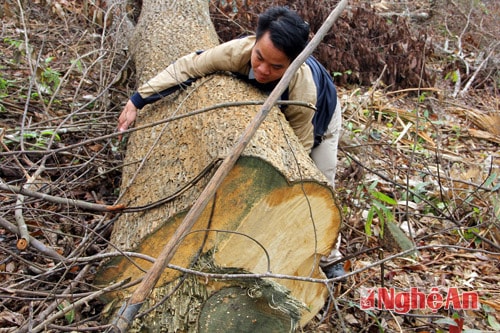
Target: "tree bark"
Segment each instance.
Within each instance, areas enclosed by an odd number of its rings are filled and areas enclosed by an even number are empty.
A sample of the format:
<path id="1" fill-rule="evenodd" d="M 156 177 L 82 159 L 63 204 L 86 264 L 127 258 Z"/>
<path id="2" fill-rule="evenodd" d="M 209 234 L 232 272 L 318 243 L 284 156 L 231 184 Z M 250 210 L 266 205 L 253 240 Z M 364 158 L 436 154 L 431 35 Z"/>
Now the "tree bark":
<path id="1" fill-rule="evenodd" d="M 170 264 L 212 273 L 244 272 L 280 274 L 305 277 L 325 278 L 318 265 L 321 256 L 329 253 L 337 237 L 341 217 L 333 193 L 278 109 L 274 109 L 269 114 L 194 226 L 191 233 L 183 239 Z M 115 224 L 111 239 L 112 246 L 125 250 L 133 250 L 156 257 L 208 182 L 218 160 L 227 155 L 247 125 L 259 110 L 259 106 L 248 105 L 235 107 L 228 106 L 183 118 L 133 133 L 129 138 L 123 172 L 120 201 L 128 207 L 143 207 L 121 216 Z M 163 304 L 135 322 L 135 326 L 153 330 L 162 329 L 171 332 L 208 332 L 235 331 L 230 327 L 248 327 L 248 331 L 289 331 L 290 322 L 304 325 L 322 308 L 327 296 L 326 285 L 289 279 L 270 280 L 260 279 L 201 279 L 193 275 L 183 275 L 174 269 L 166 269 L 142 310 L 148 309 L 165 297 Z M 177 58 L 192 51 L 209 48 L 219 42 L 210 20 L 207 0 L 175 1 L 149 0 L 143 3 L 142 12 L 130 43 L 140 82 L 146 81 Z M 137 126 L 192 112 L 215 104 L 266 99 L 260 92 L 229 75 L 217 74 L 199 80 L 186 90 L 140 110 Z M 107 263 L 98 273 L 98 281 L 103 284 L 127 278 L 137 279 L 150 267 L 150 263 L 136 259 L 118 258 Z M 109 294 L 108 300 L 127 297 L 132 289 Z"/>

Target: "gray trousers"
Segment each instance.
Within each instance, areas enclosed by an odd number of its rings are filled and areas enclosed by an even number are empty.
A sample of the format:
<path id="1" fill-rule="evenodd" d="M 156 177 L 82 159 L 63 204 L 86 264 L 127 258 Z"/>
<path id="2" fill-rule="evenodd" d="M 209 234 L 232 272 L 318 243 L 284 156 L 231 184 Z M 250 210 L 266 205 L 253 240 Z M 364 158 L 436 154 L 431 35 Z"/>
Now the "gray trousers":
<path id="1" fill-rule="evenodd" d="M 332 188 L 335 188 L 335 179 L 337 163 L 338 144 L 341 132 L 342 124 L 342 112 L 339 100 L 337 98 L 337 106 L 324 138 L 320 144 L 311 151 L 311 156 L 316 165 L 327 178 Z M 339 233 L 336 244 L 329 255 L 322 258 L 321 263 L 323 265 L 327 265 L 343 257 L 339 250 L 341 239 L 341 234 Z"/>
<path id="2" fill-rule="evenodd" d="M 332 188 L 336 187 L 334 183 L 335 179 L 337 164 L 337 157 L 339 137 L 340 137 L 342 124 L 342 112 L 339 100 L 337 98 L 337 104 L 336 109 L 325 134 L 322 142 L 316 147 L 312 149 L 311 157 L 319 169 L 327 178 Z"/>

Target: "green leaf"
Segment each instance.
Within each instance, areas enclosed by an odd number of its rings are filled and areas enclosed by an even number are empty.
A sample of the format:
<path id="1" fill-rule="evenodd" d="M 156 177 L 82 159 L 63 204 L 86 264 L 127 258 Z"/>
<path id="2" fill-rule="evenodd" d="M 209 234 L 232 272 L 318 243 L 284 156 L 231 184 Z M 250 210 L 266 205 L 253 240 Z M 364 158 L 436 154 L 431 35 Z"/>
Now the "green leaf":
<path id="1" fill-rule="evenodd" d="M 494 312 L 495 310 L 493 308 L 486 304 L 482 304 L 483 311 L 484 310 L 486 313 L 490 312 Z"/>
<path id="2" fill-rule="evenodd" d="M 500 196 L 497 195 L 495 199 L 494 201 L 493 199 L 493 210 L 494 214 L 499 222 L 500 220 Z"/>
<path id="3" fill-rule="evenodd" d="M 500 331 L 500 323 L 497 321 L 495 316 L 490 314 L 488 316 L 488 324 L 496 331 Z"/>
<path id="4" fill-rule="evenodd" d="M 373 201 L 372 205 L 373 203 L 373 207 L 374 206 L 380 210 L 388 209 L 387 208 L 382 202 L 378 201 Z"/>
<path id="5" fill-rule="evenodd" d="M 71 64 L 74 64 L 77 68 L 78 72 L 83 73 L 83 66 L 81 60 L 77 59 L 79 60 L 70 60 Z"/>
<path id="6" fill-rule="evenodd" d="M 401 252 L 410 250 L 414 248 L 414 244 L 412 241 L 397 224 L 391 221 L 386 221 L 386 234 L 390 234 L 390 236 L 394 241 Z M 413 251 L 408 254 L 411 256 L 417 255 L 417 251 Z"/>
<path id="7" fill-rule="evenodd" d="M 378 180 L 377 182 L 376 180 L 372 182 L 368 188 L 368 189 L 371 194 L 372 191 L 373 193 L 374 187 L 375 189 L 378 184 Z"/>
<path id="8" fill-rule="evenodd" d="M 472 227 L 464 231 L 463 235 L 466 240 L 472 240 L 476 237 L 474 233 L 478 233 L 481 231 L 476 227 Z"/>
<path id="9" fill-rule="evenodd" d="M 396 200 L 381 192 L 375 191 L 371 193 L 373 197 L 374 197 L 379 200 L 393 206 L 397 205 L 397 201 Z"/>
<path id="10" fill-rule="evenodd" d="M 65 313 L 65 317 L 66 321 L 70 324 L 74 321 L 75 313 L 74 309 L 71 309 L 71 310 Z M 58 309 L 62 311 L 71 304 L 67 301 L 64 301 L 58 305 Z"/>
<path id="11" fill-rule="evenodd" d="M 56 141 L 60 141 L 60 136 L 53 130 L 43 130 L 41 133 L 42 136 L 54 136 L 54 138 Z"/>
<path id="12" fill-rule="evenodd" d="M 75 315 L 75 311 L 73 310 L 70 311 L 65 314 L 65 318 L 69 324 L 72 324 L 74 320 Z"/>
<path id="13" fill-rule="evenodd" d="M 384 233 L 385 221 L 385 217 L 381 210 L 377 209 L 376 208 L 376 212 L 379 219 L 380 229 L 380 237 L 382 237 L 383 239 Z"/>
<path id="14" fill-rule="evenodd" d="M 378 201 L 374 201 L 372 206 L 375 206 L 377 210 L 376 211 L 377 215 L 381 221 L 380 220 L 382 227 L 385 220 L 392 221 L 394 220 L 394 217 L 390 209 L 380 202 Z"/>
<path id="15" fill-rule="evenodd" d="M 458 69 L 454 71 L 450 72 L 447 75 L 446 73 L 445 79 L 450 80 L 454 83 L 456 83 L 459 79 Z"/>
<path id="16" fill-rule="evenodd" d="M 430 182 L 423 182 L 416 184 L 414 188 L 414 192 L 418 193 L 422 193 L 424 192 L 426 187 L 432 183 Z"/>
<path id="17" fill-rule="evenodd" d="M 375 211 L 376 210 L 372 207 L 368 212 L 368 213 L 365 225 L 365 233 L 368 237 L 372 235 L 371 230 L 371 226 L 372 224 Z"/>
<path id="18" fill-rule="evenodd" d="M 25 131 L 27 132 L 23 132 L 23 134 L 22 134 L 25 139 L 32 139 L 37 137 L 38 136 L 36 132 L 35 132 Z"/>
<path id="19" fill-rule="evenodd" d="M 425 92 L 421 94 L 418 98 L 419 103 L 423 103 L 425 101 L 426 97 L 426 93 Z"/>
<path id="20" fill-rule="evenodd" d="M 437 324 L 442 324 L 456 326 L 456 322 L 453 319 L 448 317 L 443 317 L 445 318 L 441 318 L 433 322 Z"/>
<path id="21" fill-rule="evenodd" d="M 385 216 L 385 220 L 389 222 L 395 221 L 394 220 L 394 216 L 392 212 L 392 211 L 387 208 L 383 209 L 383 212 Z"/>
<path id="22" fill-rule="evenodd" d="M 493 181 L 498 179 L 498 176 L 494 171 L 486 180 L 483 185 L 484 187 L 488 187 L 492 185 Z"/>

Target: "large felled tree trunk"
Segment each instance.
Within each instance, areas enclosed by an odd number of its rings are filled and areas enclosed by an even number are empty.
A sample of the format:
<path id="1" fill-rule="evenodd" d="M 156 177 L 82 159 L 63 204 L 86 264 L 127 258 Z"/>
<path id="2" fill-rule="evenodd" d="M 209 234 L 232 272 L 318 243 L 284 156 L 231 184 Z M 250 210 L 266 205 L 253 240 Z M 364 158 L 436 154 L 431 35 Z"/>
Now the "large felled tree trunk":
<path id="1" fill-rule="evenodd" d="M 185 237 L 170 263 L 208 273 L 270 273 L 301 277 L 325 278 L 318 265 L 321 256 L 329 253 L 337 237 L 340 219 L 333 192 L 300 143 L 279 110 L 271 111 L 194 226 L 191 233 Z M 125 251 L 134 251 L 156 257 L 200 194 L 217 166 L 217 161 L 227 156 L 250 121 L 260 109 L 257 104 L 233 107 L 227 106 L 174 120 L 135 132 L 129 137 L 121 188 L 121 202 L 128 207 L 138 207 L 132 212 L 123 214 L 115 223 L 111 239 L 113 246 Z M 159 303 L 155 309 L 136 321 L 135 326 L 157 331 L 182 332 L 289 332 L 290 325 L 307 323 L 323 306 L 328 294 L 324 284 L 295 279 L 223 279 L 182 273 L 167 267 L 142 309 L 148 309 Z M 207 0 L 187 0 L 181 1 L 145 0 L 139 21 L 129 45 L 142 84 L 177 58 L 187 53 L 216 45 L 218 40 L 210 20 Z M 136 127 L 188 113 L 221 103 L 264 100 L 265 96 L 250 86 L 226 74 L 217 74 L 198 80 L 188 89 L 140 111 Z M 98 280 L 104 285 L 114 281 L 140 278 L 152 264 L 143 259 L 118 258 L 107 263 L 98 274 Z M 119 300 L 129 296 L 134 287 L 108 295 L 108 300 Z"/>

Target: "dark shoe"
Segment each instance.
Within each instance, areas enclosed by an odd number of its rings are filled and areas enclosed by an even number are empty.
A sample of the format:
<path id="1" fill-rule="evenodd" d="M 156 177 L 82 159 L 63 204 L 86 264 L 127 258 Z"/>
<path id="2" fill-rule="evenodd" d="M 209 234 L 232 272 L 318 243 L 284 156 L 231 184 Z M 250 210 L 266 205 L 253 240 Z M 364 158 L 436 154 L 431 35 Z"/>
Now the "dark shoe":
<path id="1" fill-rule="evenodd" d="M 323 267 L 322 268 L 322 269 L 328 279 L 341 277 L 345 275 L 346 275 L 346 273 L 344 269 L 344 264 L 342 263 L 338 263 L 331 265 Z"/>

